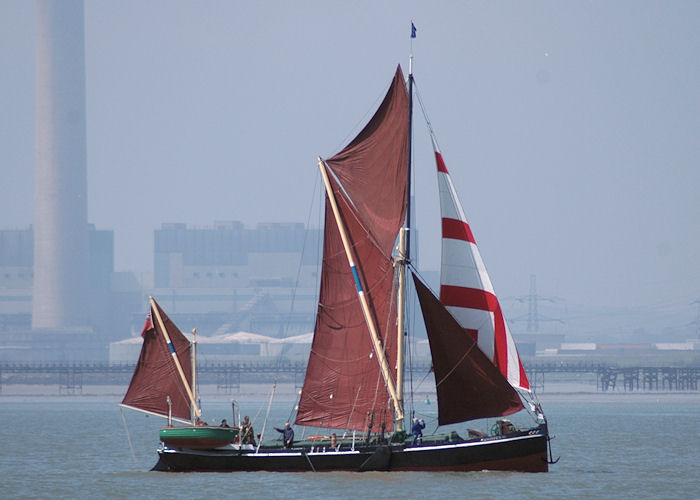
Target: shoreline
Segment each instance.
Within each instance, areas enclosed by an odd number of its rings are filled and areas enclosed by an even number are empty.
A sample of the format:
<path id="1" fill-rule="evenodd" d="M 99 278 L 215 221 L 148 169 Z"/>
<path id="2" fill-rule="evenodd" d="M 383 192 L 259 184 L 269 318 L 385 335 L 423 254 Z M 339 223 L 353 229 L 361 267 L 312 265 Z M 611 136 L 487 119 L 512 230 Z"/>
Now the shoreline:
<path id="1" fill-rule="evenodd" d="M 64 402 L 107 402 L 120 403 L 126 391 L 126 386 L 116 385 L 84 385 L 80 388 L 68 389 L 57 384 L 43 385 L 3 384 L 0 390 L 0 405 L 4 402 L 43 402 L 47 401 Z M 548 390 L 536 392 L 538 397 L 543 402 L 587 401 L 594 402 L 604 402 L 613 400 L 644 401 L 657 402 L 661 399 L 700 402 L 700 391 L 622 391 L 618 390 L 603 392 L 584 384 L 551 383 Z M 226 391 L 218 390 L 215 385 L 202 385 L 200 391 L 201 398 L 209 403 L 228 403 L 234 400 L 265 400 L 269 398 L 273 384 L 251 383 Z M 277 383 L 274 399 L 278 401 L 295 401 L 300 388 L 291 383 Z M 417 392 L 415 400 L 421 400 L 427 396 L 436 403 L 436 395 L 434 390 Z"/>

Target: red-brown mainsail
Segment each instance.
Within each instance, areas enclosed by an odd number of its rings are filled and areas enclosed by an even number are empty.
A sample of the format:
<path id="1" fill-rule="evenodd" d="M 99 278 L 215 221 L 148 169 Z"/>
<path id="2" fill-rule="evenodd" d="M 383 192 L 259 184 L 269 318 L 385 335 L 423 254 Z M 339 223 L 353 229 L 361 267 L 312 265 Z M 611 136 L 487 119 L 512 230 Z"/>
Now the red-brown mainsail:
<path id="1" fill-rule="evenodd" d="M 408 95 L 403 74 L 399 66 L 386 96 L 375 115 L 355 139 L 339 153 L 326 161 L 332 188 L 354 254 L 358 283 L 349 265 L 337 225 L 326 197 L 325 233 L 319 305 L 312 347 L 296 421 L 300 425 L 336 428 L 364 431 L 372 424 L 375 431 L 393 429 L 394 410 L 382 377 L 358 297 L 358 288 L 365 294 L 394 379 L 396 352 L 396 310 L 392 250 L 405 216 L 407 188 L 409 117 Z"/>

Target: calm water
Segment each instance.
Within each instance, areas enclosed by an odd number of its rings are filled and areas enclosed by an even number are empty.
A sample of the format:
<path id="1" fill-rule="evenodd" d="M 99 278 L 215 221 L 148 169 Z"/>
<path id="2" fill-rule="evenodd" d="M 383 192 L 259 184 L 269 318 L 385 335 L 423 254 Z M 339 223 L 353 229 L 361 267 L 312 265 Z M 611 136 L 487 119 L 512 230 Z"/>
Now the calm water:
<path id="1" fill-rule="evenodd" d="M 132 453 L 117 401 L 84 401 L 74 398 L 69 401 L 59 398 L 30 402 L 0 396 L 0 450 L 0 498 L 78 498 L 101 497 L 131 498 L 169 495 L 176 498 L 212 498 L 216 496 L 244 498 L 454 498 L 461 497 L 482 498 L 700 498 L 700 395 L 651 395 L 542 397 L 554 439 L 554 453 L 562 459 L 548 474 L 485 472 L 463 473 L 300 473 L 168 474 L 147 471 L 156 462 L 157 430 L 162 420 L 132 412 L 124 411 L 134 452 Z M 205 405 L 205 417 L 211 422 L 230 417 L 230 403 L 224 401 Z M 274 426 L 284 422 L 289 415 L 290 403 L 274 402 L 270 420 Z M 245 403 L 244 411 L 253 417 L 259 413 L 255 432 L 260 432 L 265 410 L 259 399 Z M 430 419 L 436 407 L 421 404 L 416 409 Z"/>

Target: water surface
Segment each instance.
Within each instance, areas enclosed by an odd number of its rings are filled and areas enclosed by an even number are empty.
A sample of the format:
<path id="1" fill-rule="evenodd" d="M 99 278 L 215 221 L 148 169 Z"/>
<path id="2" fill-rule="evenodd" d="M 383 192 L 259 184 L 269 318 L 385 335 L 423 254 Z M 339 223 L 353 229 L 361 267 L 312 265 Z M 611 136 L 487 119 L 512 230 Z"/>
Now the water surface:
<path id="1" fill-rule="evenodd" d="M 39 398 L 28 400 L 0 396 L 0 466 L 3 498 L 80 498 L 101 497 L 134 498 L 166 495 L 173 498 L 198 498 L 229 497 L 257 499 L 264 498 L 501 498 L 698 498 L 700 490 L 700 394 L 661 394 L 593 396 L 556 396 L 542 397 L 549 418 L 555 455 L 562 458 L 547 474 L 496 472 L 447 473 L 295 473 L 200 473 L 178 474 L 149 472 L 156 460 L 157 430 L 164 421 L 125 410 L 126 430 L 116 398 Z M 256 419 L 256 432 L 261 432 L 266 403 L 263 397 L 242 399 L 244 413 Z M 231 417 L 231 402 L 221 400 L 204 405 L 204 416 L 212 423 Z M 281 424 L 289 417 L 293 402 L 274 401 L 268 426 Z M 430 424 L 436 405 L 424 405 L 422 400 L 415 408 Z M 467 424 L 453 427 L 462 435 Z"/>

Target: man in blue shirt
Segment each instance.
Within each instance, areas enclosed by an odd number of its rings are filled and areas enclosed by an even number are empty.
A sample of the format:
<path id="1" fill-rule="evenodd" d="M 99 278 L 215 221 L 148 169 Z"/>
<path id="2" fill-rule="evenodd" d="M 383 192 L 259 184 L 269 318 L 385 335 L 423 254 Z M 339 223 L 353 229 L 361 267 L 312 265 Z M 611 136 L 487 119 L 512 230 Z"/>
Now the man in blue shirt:
<path id="1" fill-rule="evenodd" d="M 289 422 L 286 422 L 284 429 L 280 429 L 276 427 L 273 428 L 279 432 L 283 434 L 284 448 L 291 448 L 293 444 L 294 436 L 294 432 L 291 427 Z"/>
<path id="2" fill-rule="evenodd" d="M 425 423 L 423 419 L 418 420 L 417 418 L 413 418 L 412 430 L 413 440 L 412 446 L 415 446 L 419 441 L 422 442 L 422 431 L 425 427 Z"/>

